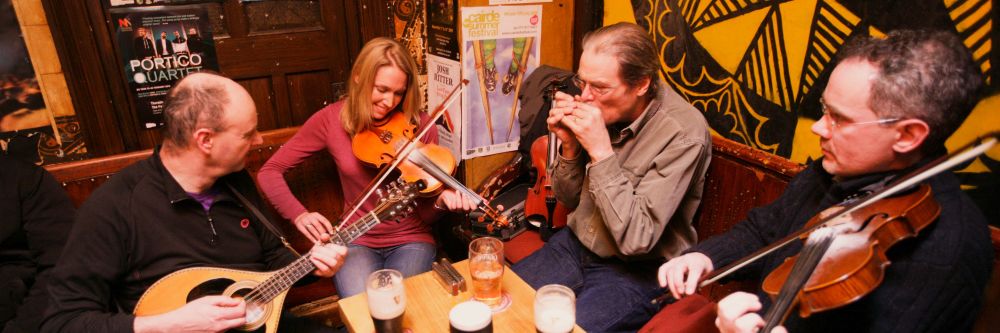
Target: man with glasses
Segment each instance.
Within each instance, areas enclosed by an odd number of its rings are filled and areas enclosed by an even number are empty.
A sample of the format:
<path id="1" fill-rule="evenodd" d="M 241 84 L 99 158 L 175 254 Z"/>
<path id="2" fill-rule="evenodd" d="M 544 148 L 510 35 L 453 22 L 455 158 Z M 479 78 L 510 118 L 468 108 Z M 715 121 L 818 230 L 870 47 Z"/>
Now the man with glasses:
<path id="1" fill-rule="evenodd" d="M 577 322 L 585 331 L 635 331 L 658 310 L 648 302 L 658 289 L 654 273 L 659 264 L 695 243 L 696 235 L 691 223 L 701 198 L 705 174 L 710 160 L 711 138 L 703 116 L 658 77 L 660 68 L 655 47 L 646 30 L 634 24 L 620 23 L 596 30 L 585 37 L 578 73 L 574 79 L 582 92 L 577 97 L 558 92 L 547 120 L 549 130 L 554 132 L 562 142 L 553 174 L 553 188 L 558 200 L 575 211 L 568 216 L 568 227 L 556 233 L 543 248 L 512 267 L 533 288 L 555 283 L 571 287 L 577 295 Z"/>
<path id="2" fill-rule="evenodd" d="M 726 233 L 703 241 L 685 254 L 664 264 L 658 273 L 661 284 L 677 298 L 694 293 L 701 277 L 801 229 L 810 218 L 830 206 L 843 204 L 877 190 L 891 180 L 914 169 L 945 153 L 944 141 L 958 128 L 977 102 L 983 77 L 962 42 L 953 33 L 921 31 L 896 31 L 884 39 L 857 38 L 842 49 L 820 100 L 824 116 L 811 127 L 819 137 L 823 156 L 792 180 L 783 195 L 770 205 L 752 210 L 745 220 Z M 891 263 L 877 288 L 859 300 L 837 309 L 816 313 L 804 319 L 792 314 L 784 324 L 792 332 L 905 332 L 970 331 L 978 314 L 993 258 L 986 219 L 960 188 L 960 181 L 948 171 L 927 180 L 941 209 L 938 219 L 912 239 L 902 240 L 886 253 Z M 735 293 L 719 302 L 716 324 L 722 332 L 756 332 L 765 324 L 761 317 L 770 308 L 770 298 L 762 294 Z M 798 241 L 740 270 L 741 277 L 762 281 L 767 274 L 803 247 Z"/>

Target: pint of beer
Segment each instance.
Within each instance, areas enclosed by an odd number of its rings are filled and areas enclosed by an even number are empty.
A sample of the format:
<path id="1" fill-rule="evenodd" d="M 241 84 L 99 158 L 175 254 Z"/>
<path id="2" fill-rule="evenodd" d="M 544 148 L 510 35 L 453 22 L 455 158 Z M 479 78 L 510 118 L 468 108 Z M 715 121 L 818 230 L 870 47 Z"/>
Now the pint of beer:
<path id="1" fill-rule="evenodd" d="M 537 291 L 534 303 L 534 309 L 535 323 L 537 332 L 546 333 L 567 333 L 573 330 L 575 323 L 575 295 L 572 290 L 564 286 L 556 284 L 550 284 L 542 287 Z"/>
<path id="2" fill-rule="evenodd" d="M 489 306 L 477 301 L 466 301 L 457 305 L 451 309 L 449 314 L 450 330 L 451 333 L 493 333 L 492 320 L 492 312 Z"/>
<path id="3" fill-rule="evenodd" d="M 376 332 L 381 333 L 399 333 L 403 332 L 403 317 L 406 301 L 406 296 L 403 283 L 403 277 L 400 271 L 389 269 L 376 271 L 369 275 L 366 286 L 366 293 L 368 300 L 369 309 L 373 320 Z"/>
<path id="4" fill-rule="evenodd" d="M 491 237 L 481 237 L 472 241 L 469 246 L 469 264 L 473 287 L 472 294 L 474 299 L 484 303 L 492 308 L 495 308 L 500 305 L 502 296 L 501 283 L 504 270 L 504 263 L 503 244 L 499 239 Z"/>

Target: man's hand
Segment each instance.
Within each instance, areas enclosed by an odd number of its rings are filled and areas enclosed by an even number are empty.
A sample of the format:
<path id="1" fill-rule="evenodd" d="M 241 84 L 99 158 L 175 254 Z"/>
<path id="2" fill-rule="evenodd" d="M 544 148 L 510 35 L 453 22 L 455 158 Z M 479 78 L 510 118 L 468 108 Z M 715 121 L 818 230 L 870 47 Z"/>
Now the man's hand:
<path id="1" fill-rule="evenodd" d="M 445 208 L 450 211 L 457 212 L 469 212 L 477 208 L 476 203 L 471 198 L 460 192 L 450 189 L 446 189 L 440 194 L 435 202 L 435 207 Z"/>
<path id="2" fill-rule="evenodd" d="M 714 270 L 713 265 L 710 258 L 699 252 L 692 252 L 681 256 L 676 257 L 665 263 L 659 268 L 658 275 L 658 279 L 661 286 L 669 288 L 674 298 L 679 299 L 684 296 L 690 295 L 696 292 L 702 276 L 709 273 Z"/>
<path id="3" fill-rule="evenodd" d="M 549 111 L 549 115 L 546 120 L 549 131 L 555 133 L 557 137 L 562 143 L 562 156 L 567 159 L 575 159 L 579 153 L 580 146 L 575 136 L 563 123 L 566 116 L 572 113 L 576 103 L 573 97 L 562 92 L 556 92 L 552 108 Z"/>
<path id="4" fill-rule="evenodd" d="M 207 296 L 195 300 L 175 310 L 160 315 L 135 317 L 134 325 L 134 331 L 138 333 L 151 332 L 219 332 L 244 325 L 246 308 L 245 303 L 241 300 L 225 296 Z"/>
<path id="5" fill-rule="evenodd" d="M 737 292 L 723 298 L 718 304 L 717 317 L 715 323 L 720 332 L 725 333 L 753 333 L 757 332 L 765 326 L 765 322 L 761 316 L 756 313 L 762 306 L 756 295 L 743 292 Z M 787 333 L 786 328 L 779 326 L 773 329 L 770 333 Z"/>
<path id="6" fill-rule="evenodd" d="M 327 237 L 334 232 L 333 227 L 329 220 L 322 215 L 316 212 L 304 212 L 295 218 L 294 224 L 298 230 L 314 243 L 320 240 L 324 235 Z"/>
<path id="7" fill-rule="evenodd" d="M 330 243 L 323 244 L 317 243 L 310 252 L 310 260 L 316 268 L 313 274 L 322 277 L 332 277 L 342 265 L 347 252 L 347 248 L 338 244 Z M 322 242 L 328 241 L 329 235 L 322 237 Z"/>
<path id="8" fill-rule="evenodd" d="M 574 97 L 574 107 L 571 113 L 563 118 L 562 123 L 575 135 L 576 139 L 583 148 L 590 156 L 592 162 L 599 162 L 613 155 L 613 152 L 606 124 L 605 124 L 602 110 L 592 105 L 583 102 L 579 96 Z"/>

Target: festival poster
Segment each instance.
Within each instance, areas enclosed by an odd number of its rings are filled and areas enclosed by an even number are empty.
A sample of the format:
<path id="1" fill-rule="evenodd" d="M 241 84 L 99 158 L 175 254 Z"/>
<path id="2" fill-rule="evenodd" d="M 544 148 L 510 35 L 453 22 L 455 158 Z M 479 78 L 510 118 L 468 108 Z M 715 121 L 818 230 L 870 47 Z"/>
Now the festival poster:
<path id="1" fill-rule="evenodd" d="M 518 113 L 520 106 L 517 98 L 521 83 L 539 64 L 542 11 L 542 5 L 522 6 L 472 7 L 461 7 L 462 40 L 460 41 L 463 77 L 470 81 L 463 95 L 462 153 L 464 159 L 516 150 L 519 143 Z"/>
<path id="2" fill-rule="evenodd" d="M 117 8 L 111 10 L 113 23 L 116 29 L 119 54 L 123 62 L 125 77 L 142 128 L 154 128 L 162 125 L 162 117 L 165 95 L 173 84 L 189 74 L 205 70 L 219 71 L 209 18 L 204 7 L 197 5 L 180 6 L 140 8 Z"/>
<path id="3" fill-rule="evenodd" d="M 433 111 L 445 103 L 448 97 L 461 80 L 461 66 L 458 61 L 429 54 L 427 58 L 428 78 L 428 102 L 429 110 Z M 456 95 L 451 104 L 447 106 L 445 112 L 437 122 L 439 145 L 449 148 L 456 160 L 461 157 L 461 132 L 456 130 L 457 124 L 461 124 L 461 106 L 460 99 Z"/>

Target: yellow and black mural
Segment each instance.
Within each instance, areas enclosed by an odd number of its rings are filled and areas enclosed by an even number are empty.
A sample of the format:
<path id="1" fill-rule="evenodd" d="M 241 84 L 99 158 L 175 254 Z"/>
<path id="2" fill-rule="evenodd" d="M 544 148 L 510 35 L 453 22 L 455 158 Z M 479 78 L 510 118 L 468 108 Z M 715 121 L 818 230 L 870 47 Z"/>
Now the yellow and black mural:
<path id="1" fill-rule="evenodd" d="M 991 92 L 997 91 L 994 79 L 996 58 L 992 49 L 994 12 L 991 0 L 935 0 L 877 1 L 853 0 L 787 0 L 781 1 L 729 0 L 615 0 L 605 2 L 605 25 L 620 21 L 635 22 L 647 28 L 660 48 L 662 75 L 666 81 L 704 113 L 715 133 L 752 147 L 804 163 L 821 156 L 817 137 L 808 129 L 822 114 L 817 104 L 840 47 L 854 35 L 880 36 L 891 29 L 912 28 L 949 29 L 961 36 L 985 75 Z M 958 172 L 968 193 L 973 197 L 995 225 L 1000 222 L 1000 169 L 1000 149 L 995 149 L 962 167 Z M 1000 97 L 989 97 L 981 102 L 967 121 L 948 142 L 948 148 L 955 148 L 988 131 L 1000 129 Z"/>

